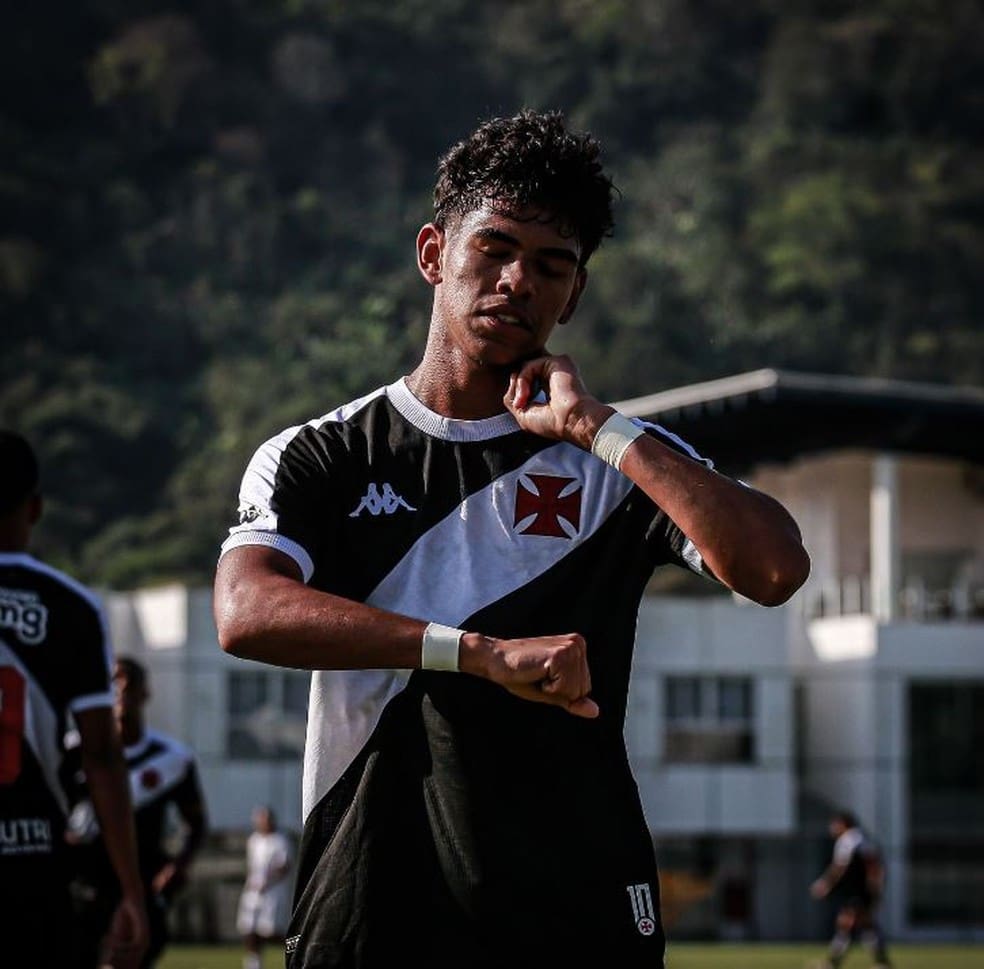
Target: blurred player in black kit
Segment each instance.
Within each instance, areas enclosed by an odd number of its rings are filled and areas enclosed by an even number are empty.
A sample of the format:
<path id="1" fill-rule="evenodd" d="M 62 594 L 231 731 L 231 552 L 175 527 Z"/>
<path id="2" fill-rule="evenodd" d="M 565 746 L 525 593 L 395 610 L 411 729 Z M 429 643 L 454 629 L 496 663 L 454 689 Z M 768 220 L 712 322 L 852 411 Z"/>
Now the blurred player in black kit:
<path id="1" fill-rule="evenodd" d="M 150 926 L 150 943 L 141 966 L 145 969 L 156 964 L 168 940 L 167 910 L 177 891 L 186 883 L 189 865 L 202 844 L 206 830 L 206 811 L 192 751 L 176 740 L 145 725 L 145 706 L 151 696 L 145 667 L 130 657 L 121 657 L 115 662 L 112 679 L 115 692 L 114 712 L 116 728 L 123 744 L 135 814 L 139 861 Z M 68 837 L 73 845 L 74 867 L 73 895 L 79 916 L 84 969 L 100 965 L 100 947 L 114 899 L 104 841 L 93 818 L 84 768 L 68 759 L 75 802 L 70 818 Z M 168 854 L 166 843 L 170 807 L 176 809 L 184 828 L 182 846 L 176 855 Z"/>
<path id="2" fill-rule="evenodd" d="M 106 832 L 107 876 L 114 898 L 104 925 L 106 957 L 117 967 L 135 966 L 147 944 L 147 922 L 139 876 L 132 809 L 120 741 L 111 715 L 110 650 L 102 608 L 94 595 L 76 581 L 36 559 L 26 551 L 42 510 L 38 461 L 28 441 L 16 432 L 0 429 L 0 955 L 5 966 L 57 969 L 76 966 L 77 948 L 69 896 L 64 832 L 69 804 L 60 776 L 65 760 L 64 738 L 69 717 L 75 720 L 78 736 L 78 756 L 89 777 L 94 815 Z"/>
<path id="3" fill-rule="evenodd" d="M 827 961 L 819 964 L 818 969 L 837 969 L 844 959 L 853 941 L 858 938 L 870 951 L 875 969 L 888 969 L 889 963 L 884 934 L 875 915 L 884 890 L 885 870 L 880 850 L 862 830 L 855 816 L 850 811 L 839 811 L 830 818 L 829 831 L 834 841 L 831 863 L 821 876 L 811 884 L 811 894 L 818 899 L 833 895 L 838 899 L 835 932 L 829 945 Z"/>

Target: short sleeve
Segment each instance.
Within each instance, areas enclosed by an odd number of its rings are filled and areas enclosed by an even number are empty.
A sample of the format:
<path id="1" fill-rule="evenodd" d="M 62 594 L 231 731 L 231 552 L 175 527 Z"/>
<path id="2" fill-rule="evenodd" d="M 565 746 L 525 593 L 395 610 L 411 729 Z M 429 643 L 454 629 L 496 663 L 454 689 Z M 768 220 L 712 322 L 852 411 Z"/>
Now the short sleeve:
<path id="1" fill-rule="evenodd" d="M 839 866 L 846 867 L 850 862 L 855 852 L 861 847 L 863 840 L 861 832 L 856 829 L 849 829 L 839 836 L 835 842 L 833 852 L 833 862 Z"/>
<path id="2" fill-rule="evenodd" d="M 245 471 L 239 493 L 238 524 L 232 527 L 221 549 L 221 554 L 244 545 L 262 545 L 274 548 L 290 556 L 298 565 L 306 583 L 312 578 L 318 553 L 325 540 L 328 515 L 333 490 L 322 445 L 318 443 L 313 429 L 306 425 L 288 429 L 264 443 L 254 454 Z"/>
<path id="3" fill-rule="evenodd" d="M 72 631 L 67 652 L 70 674 L 63 679 L 68 688 L 67 702 L 68 708 L 73 714 L 97 707 L 112 706 L 113 695 L 110 683 L 112 655 L 108 625 L 102 605 L 88 594 L 78 599 L 79 617 L 71 624 Z"/>

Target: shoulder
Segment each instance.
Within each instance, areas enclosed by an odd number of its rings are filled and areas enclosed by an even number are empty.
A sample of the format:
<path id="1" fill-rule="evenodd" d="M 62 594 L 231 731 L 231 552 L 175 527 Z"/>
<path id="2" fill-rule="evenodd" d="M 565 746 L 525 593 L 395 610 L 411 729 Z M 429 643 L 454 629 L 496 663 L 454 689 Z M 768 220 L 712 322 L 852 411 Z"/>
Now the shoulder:
<path id="1" fill-rule="evenodd" d="M 851 828 L 839 835 L 834 844 L 834 855 L 839 859 L 849 859 L 858 849 L 864 843 L 864 837 L 861 831 L 856 828 Z"/>
<path id="2" fill-rule="evenodd" d="M 161 753 L 165 753 L 181 760 L 192 766 L 195 761 L 195 756 L 191 748 L 173 736 L 148 727 L 145 731 L 145 736 L 151 748 Z"/>
<path id="3" fill-rule="evenodd" d="M 358 424 L 360 418 L 384 405 L 388 399 L 389 387 L 382 386 L 367 394 L 301 424 L 291 426 L 284 429 L 266 441 L 259 450 L 278 450 L 282 451 L 318 442 L 329 441 L 343 435 L 346 430 Z"/>
<path id="4" fill-rule="evenodd" d="M 57 591 L 66 602 L 75 602 L 82 611 L 92 613 L 101 618 L 103 614 L 103 606 L 100 597 L 92 590 L 66 573 L 28 554 L 19 554 L 11 556 L 4 556 L 4 563 L 18 565 L 31 575 L 38 586 Z"/>
<path id="5" fill-rule="evenodd" d="M 272 480 L 282 474 L 297 475 L 325 470 L 344 452 L 351 449 L 352 438 L 364 436 L 362 424 L 364 418 L 386 402 L 389 387 L 380 387 L 372 392 L 302 424 L 287 427 L 263 442 L 255 451 L 249 463 L 248 473 Z"/>

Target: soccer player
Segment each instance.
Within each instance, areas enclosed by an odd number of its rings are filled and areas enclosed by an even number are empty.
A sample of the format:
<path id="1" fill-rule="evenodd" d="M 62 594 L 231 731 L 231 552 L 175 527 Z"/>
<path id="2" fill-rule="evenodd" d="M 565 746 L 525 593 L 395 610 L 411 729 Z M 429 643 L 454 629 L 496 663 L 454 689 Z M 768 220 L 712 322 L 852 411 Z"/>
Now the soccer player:
<path id="1" fill-rule="evenodd" d="M 206 830 L 206 813 L 194 756 L 182 743 L 146 725 L 145 707 L 150 698 L 146 669 L 131 657 L 119 657 L 113 669 L 115 731 L 122 740 L 135 813 L 140 873 L 150 926 L 149 944 L 141 966 L 146 969 L 156 964 L 168 940 L 167 911 L 178 890 L 186 883 L 189 866 L 202 844 Z M 70 748 L 69 767 L 74 804 L 69 821 L 68 838 L 73 846 L 74 896 L 80 922 L 82 966 L 87 969 L 100 965 L 100 945 L 115 898 L 103 837 L 91 809 L 91 784 L 85 767 L 72 760 Z M 183 843 L 174 856 L 167 849 L 169 806 L 173 806 L 184 825 Z"/>
<path id="2" fill-rule="evenodd" d="M 811 894 L 820 900 L 835 892 L 838 898 L 835 932 L 829 945 L 827 961 L 819 965 L 818 969 L 836 969 L 843 961 L 854 939 L 859 938 L 870 951 L 875 969 L 888 969 L 889 963 L 884 934 L 875 915 L 884 889 L 884 866 L 879 848 L 863 832 L 855 816 L 850 811 L 837 811 L 830 820 L 829 830 L 834 842 L 831 863 L 822 875 L 811 884 Z"/>
<path id="3" fill-rule="evenodd" d="M 271 808 L 263 806 L 253 812 L 254 829 L 247 842 L 247 874 L 237 913 L 237 929 L 244 939 L 246 954 L 243 961 L 243 969 L 261 969 L 263 947 L 271 942 L 282 940 L 289 897 L 290 846 L 285 835 L 277 829 L 275 816 Z"/>
<path id="4" fill-rule="evenodd" d="M 132 810 L 120 743 L 113 726 L 109 682 L 110 651 L 104 615 L 96 597 L 77 582 L 28 554 L 31 534 L 42 513 L 38 461 L 28 441 L 14 431 L 0 430 L 0 767 L 0 956 L 5 966 L 59 969 L 75 966 L 75 942 L 64 848 L 68 800 L 59 778 L 64 758 L 63 739 L 70 714 L 78 728 L 80 759 L 91 779 L 93 808 L 104 830 L 116 903 L 107 913 L 107 954 L 118 967 L 134 965 L 146 945 L 147 921 L 139 879 Z"/>
<path id="5" fill-rule="evenodd" d="M 285 430 L 260 447 L 246 469 L 240 492 L 240 521 L 224 542 L 216 576 L 214 606 L 221 647 L 239 657 L 314 670 L 305 757 L 304 826 L 293 912 L 286 945 L 289 969 L 425 966 L 431 969 L 617 965 L 622 969 L 662 966 L 663 948 L 655 851 L 624 749 L 623 726 L 638 604 L 655 566 L 688 566 L 763 604 L 781 604 L 803 582 L 810 566 L 795 523 L 776 501 L 718 473 L 689 446 L 660 427 L 627 419 L 589 394 L 572 360 L 546 349 L 553 328 L 569 323 L 586 284 L 588 259 L 612 226 L 613 189 L 592 136 L 569 131 L 559 113 L 526 112 L 485 122 L 439 162 L 434 217 L 416 236 L 417 266 L 433 295 L 429 337 L 413 372 L 306 424 Z"/>

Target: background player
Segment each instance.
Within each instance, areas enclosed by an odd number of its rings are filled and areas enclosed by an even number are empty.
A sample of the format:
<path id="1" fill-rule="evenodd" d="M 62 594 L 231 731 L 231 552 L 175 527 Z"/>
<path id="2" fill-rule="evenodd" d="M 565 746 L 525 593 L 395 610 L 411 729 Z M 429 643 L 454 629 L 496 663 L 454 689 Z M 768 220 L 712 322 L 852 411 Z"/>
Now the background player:
<path id="1" fill-rule="evenodd" d="M 146 945 L 147 930 L 126 772 L 111 714 L 112 695 L 109 688 L 109 647 L 104 616 L 96 598 L 77 582 L 26 553 L 31 535 L 42 511 L 37 459 L 27 440 L 12 431 L 0 430 L 0 753 L 0 956 L 6 966 L 61 969 L 77 964 L 64 849 L 67 799 L 59 778 L 64 756 L 63 739 L 70 713 L 78 728 L 78 755 L 90 779 L 93 809 L 106 833 L 107 877 L 117 901 L 107 910 L 108 952 L 117 967 L 135 963 Z"/>
<path id="2" fill-rule="evenodd" d="M 859 938 L 871 953 L 876 969 L 886 969 L 889 965 L 884 935 L 875 914 L 884 890 L 884 866 L 879 849 L 862 831 L 854 815 L 848 811 L 839 811 L 830 819 L 829 830 L 834 842 L 831 864 L 811 886 L 811 894 L 819 899 L 834 893 L 838 899 L 835 932 L 829 946 L 827 963 L 820 963 L 820 969 L 835 969 L 841 964 L 854 938 Z"/>
<path id="3" fill-rule="evenodd" d="M 246 951 L 242 969 L 261 969 L 263 945 L 283 940 L 289 901 L 290 846 L 287 837 L 277 829 L 275 815 L 270 807 L 262 806 L 253 811 L 254 830 L 247 841 L 247 875 L 237 913 L 237 928 L 244 940 Z"/>
<path id="4" fill-rule="evenodd" d="M 693 449 L 659 427 L 631 422 L 589 395 L 572 360 L 545 350 L 553 327 L 568 322 L 587 282 L 587 261 L 612 224 L 612 188 L 593 138 L 568 131 L 559 115 L 527 112 L 483 124 L 440 161 L 434 216 L 417 234 L 418 269 L 433 295 L 428 343 L 414 372 L 303 427 L 290 428 L 261 447 L 249 464 L 240 493 L 240 521 L 223 546 L 215 587 L 215 613 L 222 647 L 235 655 L 314 671 L 305 758 L 303 839 L 287 946 L 290 969 L 420 964 L 435 969 L 607 965 L 660 966 L 664 948 L 653 845 L 626 756 L 623 727 L 638 605 L 653 567 L 671 563 L 709 574 L 756 602 L 779 604 L 801 585 L 810 567 L 795 523 L 776 501 L 714 472 Z"/>
<path id="5" fill-rule="evenodd" d="M 140 873 L 150 922 L 150 941 L 142 966 L 154 966 L 168 939 L 167 911 L 178 890 L 185 884 L 192 859 L 201 846 L 206 830 L 206 813 L 193 753 L 183 744 L 161 732 L 146 727 L 144 710 L 151 695 L 145 668 L 131 658 L 123 656 L 116 661 L 113 672 L 115 729 L 122 740 L 135 812 Z M 80 919 L 82 963 L 86 968 L 98 965 L 100 945 L 116 895 L 109 874 L 105 842 L 91 812 L 91 785 L 84 767 L 70 760 L 75 802 L 68 827 L 75 872 L 73 890 Z M 173 806 L 183 823 L 184 833 L 180 850 L 173 856 L 167 849 L 169 812 Z"/>

